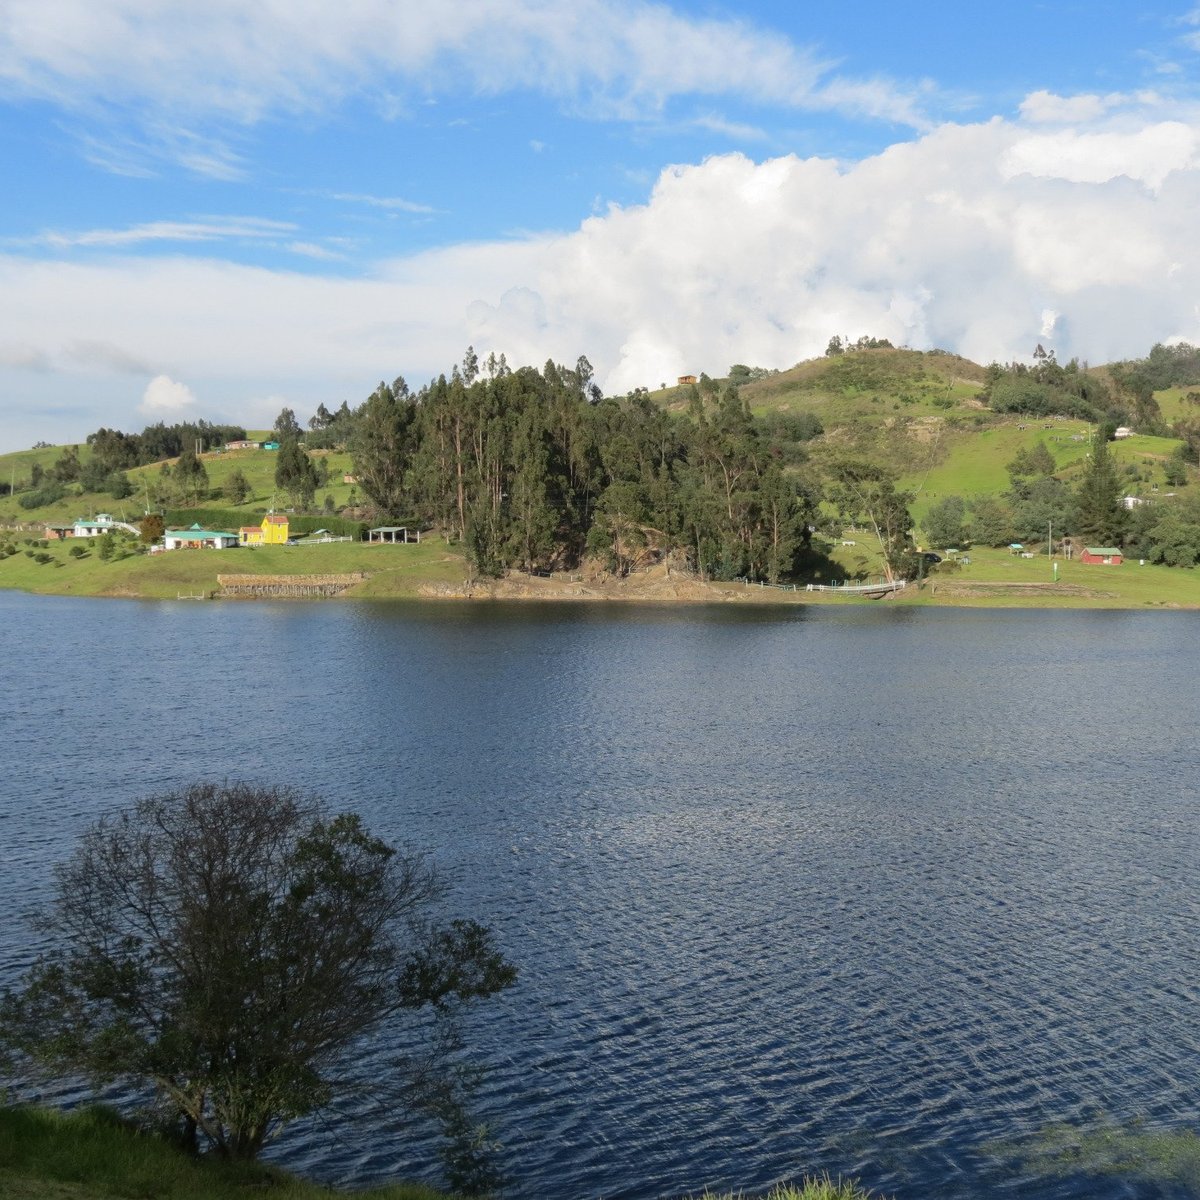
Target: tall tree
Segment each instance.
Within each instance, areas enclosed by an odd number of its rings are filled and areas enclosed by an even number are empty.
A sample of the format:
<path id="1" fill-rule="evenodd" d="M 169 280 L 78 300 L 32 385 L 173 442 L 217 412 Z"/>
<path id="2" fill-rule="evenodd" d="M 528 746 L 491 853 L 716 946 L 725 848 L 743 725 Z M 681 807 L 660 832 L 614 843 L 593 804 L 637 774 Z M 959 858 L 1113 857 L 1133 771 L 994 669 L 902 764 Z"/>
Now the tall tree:
<path id="1" fill-rule="evenodd" d="M 181 498 L 185 504 L 199 503 L 207 494 L 209 483 L 207 471 L 203 463 L 190 448 L 185 448 L 180 455 L 174 470 L 170 475 L 179 491 Z M 162 470 L 163 477 L 167 476 L 167 463 Z"/>
<path id="2" fill-rule="evenodd" d="M 302 448 L 297 437 L 293 435 L 283 441 L 277 454 L 274 476 L 276 487 L 284 491 L 296 506 L 303 508 L 311 507 L 318 483 L 318 476 L 310 458 Z"/>
<path id="3" fill-rule="evenodd" d="M 299 439 L 303 431 L 292 409 L 286 407 L 281 410 L 274 423 L 273 430 L 275 440 L 281 444 L 289 439 Z"/>
<path id="4" fill-rule="evenodd" d="M 912 521 L 908 506 L 912 499 L 911 494 L 897 490 L 893 479 L 884 469 L 862 460 L 843 459 L 833 465 L 833 480 L 829 495 L 838 505 L 844 517 L 865 521 L 873 530 L 880 546 L 887 578 L 890 582 L 910 565 Z"/>
<path id="5" fill-rule="evenodd" d="M 350 446 L 355 475 L 362 490 L 384 516 L 397 517 L 403 515 L 406 499 L 406 476 L 414 449 L 414 406 L 398 394 L 396 387 L 381 382 L 369 399 L 356 412 Z"/>
<path id="6" fill-rule="evenodd" d="M 966 539 L 966 505 L 962 496 L 953 495 L 944 497 L 932 506 L 924 519 L 923 526 L 931 546 L 939 549 L 961 546 Z"/>
<path id="7" fill-rule="evenodd" d="M 1122 489 L 1115 464 L 1109 451 L 1107 439 L 1098 433 L 1093 439 L 1087 463 L 1075 493 L 1076 508 L 1075 531 L 1084 542 L 1096 545 L 1120 545 L 1127 515 L 1120 504 Z"/>

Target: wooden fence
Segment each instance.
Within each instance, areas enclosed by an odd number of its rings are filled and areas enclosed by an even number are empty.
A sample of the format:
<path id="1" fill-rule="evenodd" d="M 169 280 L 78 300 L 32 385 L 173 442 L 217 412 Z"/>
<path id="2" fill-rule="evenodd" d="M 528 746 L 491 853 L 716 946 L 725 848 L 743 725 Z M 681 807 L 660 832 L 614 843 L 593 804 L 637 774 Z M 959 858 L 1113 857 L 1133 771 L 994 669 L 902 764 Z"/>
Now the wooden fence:
<path id="1" fill-rule="evenodd" d="M 218 575 L 219 596 L 231 598 L 320 598 L 337 596 L 368 577 L 364 572 L 342 574 L 304 575 Z"/>

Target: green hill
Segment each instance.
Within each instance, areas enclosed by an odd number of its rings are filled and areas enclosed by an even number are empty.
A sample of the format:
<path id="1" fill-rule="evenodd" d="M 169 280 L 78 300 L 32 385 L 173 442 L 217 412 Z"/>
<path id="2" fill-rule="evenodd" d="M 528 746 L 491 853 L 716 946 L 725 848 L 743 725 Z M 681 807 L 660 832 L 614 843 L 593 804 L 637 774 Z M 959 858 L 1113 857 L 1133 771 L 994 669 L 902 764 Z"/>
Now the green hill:
<path id="1" fill-rule="evenodd" d="M 163 502 L 156 485 L 162 480 L 164 464 L 170 470 L 178 460 L 170 459 L 125 471 L 134 493 L 120 501 L 106 492 L 81 492 L 73 485 L 62 499 L 29 510 L 20 505 L 21 495 L 0 495 L 0 525 L 63 523 L 102 511 L 136 523 L 146 510 L 174 506 Z M 240 506 L 221 499 L 219 506 L 244 513 L 247 523 L 282 500 L 275 495 L 274 477 L 276 452 L 263 450 L 215 450 L 199 455 L 207 473 L 211 492 L 222 492 L 234 473 L 240 470 L 250 484 L 250 494 Z M 330 481 L 316 493 L 319 507 L 329 495 L 338 511 L 355 501 L 359 493 L 343 479 L 352 469 L 348 452 L 319 450 L 311 453 L 314 463 L 325 463 Z M 34 463 L 48 471 L 68 447 L 56 446 L 0 455 L 0 484 L 28 482 Z M 90 458 L 90 449 L 83 443 L 76 448 L 81 464 Z"/>
<path id="2" fill-rule="evenodd" d="M 913 418 L 976 410 L 974 400 L 984 384 L 984 369 L 977 364 L 952 354 L 886 348 L 861 350 L 811 360 L 743 386 L 742 395 L 757 414 L 775 410 L 815 413 L 827 427 L 866 419 L 876 421 L 892 412 Z"/>

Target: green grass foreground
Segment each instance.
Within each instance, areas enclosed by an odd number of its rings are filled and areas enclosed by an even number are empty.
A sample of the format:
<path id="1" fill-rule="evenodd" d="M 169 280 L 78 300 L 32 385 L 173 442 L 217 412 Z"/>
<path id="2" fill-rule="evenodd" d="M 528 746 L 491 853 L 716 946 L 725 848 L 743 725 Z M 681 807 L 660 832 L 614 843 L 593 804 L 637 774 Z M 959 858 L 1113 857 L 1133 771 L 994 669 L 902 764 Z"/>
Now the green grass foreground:
<path id="1" fill-rule="evenodd" d="M 307 1182 L 277 1168 L 258 1164 L 239 1165 L 189 1157 L 157 1137 L 138 1132 L 110 1110 L 96 1106 L 69 1114 L 37 1107 L 0 1107 L 0 1194 L 7 1200 L 233 1200 L 266 1195 L 282 1200 L 446 1200 L 446 1195 L 421 1185 L 400 1183 L 358 1191 L 336 1190 Z M 827 1176 L 772 1190 L 766 1200 L 871 1200 L 875 1196 L 851 1181 L 833 1181 Z M 739 1200 L 738 1196 L 705 1194 L 704 1200 Z"/>
<path id="2" fill-rule="evenodd" d="M 444 1194 L 417 1184 L 397 1184 L 355 1192 L 338 1191 L 299 1179 L 277 1168 L 259 1164 L 231 1164 L 190 1157 L 155 1136 L 138 1133 L 112 1111 L 93 1107 L 70 1114 L 34 1107 L 0 1107 L 0 1194 L 7 1200 L 238 1200 L 244 1197 L 268 1195 L 283 1200 L 331 1200 L 334 1196 L 357 1200 L 444 1200 Z"/>

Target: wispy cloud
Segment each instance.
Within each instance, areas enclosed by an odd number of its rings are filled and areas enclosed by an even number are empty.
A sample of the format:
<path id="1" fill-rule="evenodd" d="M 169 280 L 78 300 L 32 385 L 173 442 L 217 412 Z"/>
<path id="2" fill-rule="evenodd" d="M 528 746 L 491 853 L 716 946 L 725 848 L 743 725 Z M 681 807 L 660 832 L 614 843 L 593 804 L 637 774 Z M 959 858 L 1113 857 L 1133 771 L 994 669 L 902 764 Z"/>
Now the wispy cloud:
<path id="1" fill-rule="evenodd" d="M 581 112 L 637 120 L 653 118 L 679 97 L 728 96 L 787 108 L 844 110 L 852 115 L 921 126 L 920 94 L 882 78 L 862 80 L 843 73 L 818 50 L 797 44 L 783 34 L 735 17 L 696 17 L 651 0 L 493 0 L 418 6 L 403 0 L 359 0 L 351 5 L 289 4 L 247 5 L 241 0 L 209 0 L 202 5 L 157 4 L 142 0 L 6 0 L 6 20 L 0 27 L 0 88 L 11 94 L 43 98 L 77 111 L 113 105 L 154 114 L 202 114 L 250 123 L 274 112 L 315 112 L 357 93 L 396 113 L 410 110 L 410 98 L 464 90 L 487 94 L 531 87 Z M 223 161 L 197 157 L 196 168 L 211 171 Z"/>
<path id="2" fill-rule="evenodd" d="M 84 127 L 77 118 L 59 125 L 66 135 L 75 141 L 84 159 L 108 173 L 133 178 L 154 178 L 168 165 L 178 166 L 198 178 L 225 182 L 241 181 L 248 176 L 243 156 L 225 139 L 197 132 L 175 123 L 140 117 L 132 125 L 124 114 L 111 113 L 93 114 L 94 124 Z"/>
<path id="3" fill-rule="evenodd" d="M 78 340 L 69 344 L 64 351 L 64 360 L 79 368 L 105 370 L 119 375 L 142 376 L 155 374 L 155 369 L 146 358 L 136 355 L 113 343 L 93 340 Z"/>
<path id="4" fill-rule="evenodd" d="M 234 239 L 272 239 L 296 232 L 297 226 L 291 223 L 252 217 L 229 217 L 190 221 L 156 221 L 121 229 L 97 229 L 73 232 L 49 231 L 39 235 L 36 241 L 60 249 L 75 247 L 126 247 L 149 242 L 210 242 Z"/>
<path id="5" fill-rule="evenodd" d="M 724 135 L 736 141 L 767 141 L 769 136 L 764 129 L 749 124 L 731 121 L 716 114 L 710 113 L 693 118 L 690 123 L 693 127 Z"/>
<path id="6" fill-rule="evenodd" d="M 329 194 L 330 199 L 346 203 L 358 204 L 391 212 L 399 212 L 428 215 L 439 212 L 434 207 L 401 197 L 382 197 L 368 194 L 339 192 Z"/>
<path id="7" fill-rule="evenodd" d="M 293 241 L 286 244 L 285 249 L 291 253 L 319 261 L 341 261 L 345 260 L 345 255 L 329 248 L 312 242 L 304 241 Z"/>
<path id="8" fill-rule="evenodd" d="M 45 350 L 32 344 L 12 343 L 0 343 L 0 367 L 9 368 L 20 371 L 47 372 L 52 369 L 53 359 Z"/>

